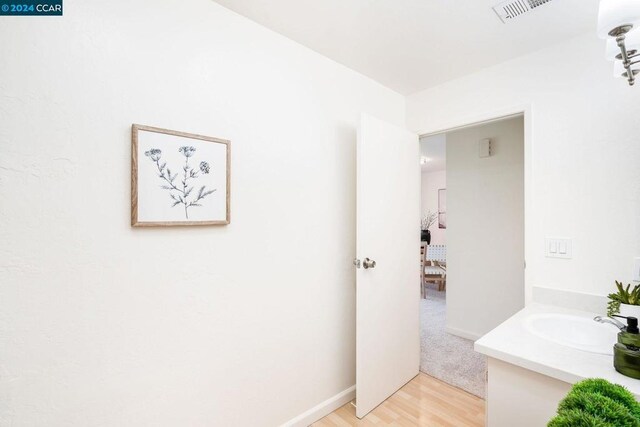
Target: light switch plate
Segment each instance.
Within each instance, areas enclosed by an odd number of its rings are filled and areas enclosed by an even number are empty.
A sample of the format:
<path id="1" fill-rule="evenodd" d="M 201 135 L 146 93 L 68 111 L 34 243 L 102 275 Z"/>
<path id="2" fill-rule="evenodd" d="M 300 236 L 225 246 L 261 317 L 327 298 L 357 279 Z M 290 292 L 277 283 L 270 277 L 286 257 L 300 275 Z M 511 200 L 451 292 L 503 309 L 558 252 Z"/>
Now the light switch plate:
<path id="1" fill-rule="evenodd" d="M 632 280 L 638 282 L 640 282 L 640 257 L 636 257 L 634 260 L 633 267 Z"/>
<path id="2" fill-rule="evenodd" d="M 545 238 L 545 256 L 551 258 L 572 259 L 573 250 L 572 239 L 568 238 Z"/>

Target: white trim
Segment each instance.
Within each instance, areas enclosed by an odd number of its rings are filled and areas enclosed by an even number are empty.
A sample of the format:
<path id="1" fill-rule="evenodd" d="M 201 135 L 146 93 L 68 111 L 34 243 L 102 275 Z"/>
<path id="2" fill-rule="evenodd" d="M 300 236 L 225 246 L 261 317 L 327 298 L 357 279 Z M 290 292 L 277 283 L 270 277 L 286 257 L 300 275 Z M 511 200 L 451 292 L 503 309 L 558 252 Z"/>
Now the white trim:
<path id="1" fill-rule="evenodd" d="M 446 327 L 445 330 L 448 333 L 462 338 L 470 340 L 475 341 L 482 337 L 482 335 L 473 332 L 462 330 L 456 328 Z"/>
<path id="2" fill-rule="evenodd" d="M 347 389 L 324 401 L 312 408 L 292 419 L 284 423 L 281 427 L 307 427 L 337 409 L 353 400 L 355 397 L 356 386 L 354 385 Z"/>
<path id="3" fill-rule="evenodd" d="M 453 127 L 431 132 L 424 134 L 423 133 L 419 134 L 419 138 L 423 138 L 438 135 L 446 134 L 460 130 L 492 123 L 524 116 L 524 110 L 519 112 L 515 112 L 511 114 L 497 116 L 493 116 L 490 118 L 484 119 L 485 115 L 479 117 L 483 118 L 479 120 L 475 119 L 469 119 L 474 121 L 470 122 Z"/>
<path id="4" fill-rule="evenodd" d="M 445 133 L 472 126 L 475 126 L 524 114 L 531 111 L 531 104 L 522 104 L 496 109 L 489 112 L 484 112 L 480 114 L 468 115 L 462 118 L 450 120 L 442 123 L 430 124 L 428 128 L 424 129 L 420 129 L 417 133 L 421 137 Z"/>

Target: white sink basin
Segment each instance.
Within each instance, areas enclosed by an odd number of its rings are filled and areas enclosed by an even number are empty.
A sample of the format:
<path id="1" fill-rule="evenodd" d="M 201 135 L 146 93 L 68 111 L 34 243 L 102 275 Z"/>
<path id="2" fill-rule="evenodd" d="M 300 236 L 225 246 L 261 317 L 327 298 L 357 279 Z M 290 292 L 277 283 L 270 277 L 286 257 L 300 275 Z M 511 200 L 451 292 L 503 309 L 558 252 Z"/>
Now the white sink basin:
<path id="1" fill-rule="evenodd" d="M 525 328 L 531 333 L 539 337 L 553 342 L 562 345 L 589 352 L 608 355 L 613 355 L 613 347 L 617 340 L 618 329 L 612 325 L 597 323 L 591 319 L 577 316 L 561 314 L 533 314 L 528 317 L 525 322 Z"/>

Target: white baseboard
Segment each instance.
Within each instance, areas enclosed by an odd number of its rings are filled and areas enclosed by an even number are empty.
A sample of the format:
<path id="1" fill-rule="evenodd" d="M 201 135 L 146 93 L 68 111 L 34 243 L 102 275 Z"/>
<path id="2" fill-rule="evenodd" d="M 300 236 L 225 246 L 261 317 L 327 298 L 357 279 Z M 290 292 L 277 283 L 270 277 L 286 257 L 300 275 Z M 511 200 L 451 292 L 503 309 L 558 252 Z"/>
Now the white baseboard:
<path id="1" fill-rule="evenodd" d="M 482 335 L 468 331 L 458 329 L 449 327 L 446 327 L 445 329 L 447 333 L 463 338 L 474 341 L 478 340 Z"/>
<path id="2" fill-rule="evenodd" d="M 355 398 L 355 394 L 356 386 L 354 385 L 347 389 L 324 401 L 314 407 L 283 424 L 281 427 L 306 427 L 315 422 L 351 401 Z"/>

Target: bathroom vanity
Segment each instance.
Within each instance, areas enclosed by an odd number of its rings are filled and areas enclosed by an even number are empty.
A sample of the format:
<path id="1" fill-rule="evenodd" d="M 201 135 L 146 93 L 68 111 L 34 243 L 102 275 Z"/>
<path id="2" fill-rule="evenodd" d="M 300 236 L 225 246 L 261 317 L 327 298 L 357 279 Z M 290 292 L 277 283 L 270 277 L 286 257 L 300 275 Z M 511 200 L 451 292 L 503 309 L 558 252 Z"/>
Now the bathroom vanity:
<path id="1" fill-rule="evenodd" d="M 602 313 L 577 310 L 536 303 L 532 303 L 474 343 L 475 350 L 488 356 L 487 407 L 487 427 L 544 427 L 556 413 L 558 404 L 571 388 L 572 384 L 587 378 L 603 378 L 626 387 L 640 400 L 640 381 L 619 374 L 613 367 L 613 347 L 619 330 L 612 325 L 597 323 L 592 318 Z"/>

